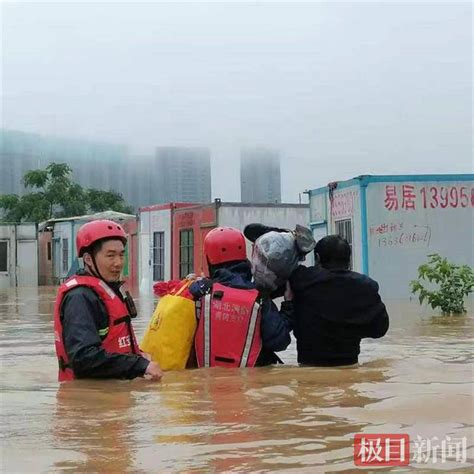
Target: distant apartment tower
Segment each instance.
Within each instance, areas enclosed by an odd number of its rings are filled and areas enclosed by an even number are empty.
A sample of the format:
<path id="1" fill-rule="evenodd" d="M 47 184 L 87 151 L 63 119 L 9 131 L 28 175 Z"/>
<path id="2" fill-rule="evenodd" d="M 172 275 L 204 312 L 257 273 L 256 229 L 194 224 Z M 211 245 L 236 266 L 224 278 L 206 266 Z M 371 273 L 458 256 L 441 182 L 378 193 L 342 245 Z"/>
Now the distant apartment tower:
<path id="1" fill-rule="evenodd" d="M 25 173 L 30 170 L 41 168 L 43 165 L 41 150 L 41 137 L 37 135 L 13 131 L 9 131 L 2 129 L 0 132 L 0 194 L 22 194 L 26 191 L 22 180 Z"/>
<path id="2" fill-rule="evenodd" d="M 252 203 L 281 203 L 281 187 L 280 164 L 280 156 L 278 152 L 268 149 L 259 147 L 257 148 L 249 148 L 241 150 L 241 202 Z"/>
<path id="3" fill-rule="evenodd" d="M 120 186 L 122 193 L 127 204 L 131 206 L 136 210 L 141 207 L 153 204 L 156 202 L 154 198 L 151 194 L 152 175 L 154 156 L 132 156 L 127 161 L 123 168 L 122 179 Z"/>
<path id="4" fill-rule="evenodd" d="M 186 202 L 207 203 L 211 201 L 211 184 L 210 151 L 205 148 L 183 147 L 158 147 L 153 165 L 150 194 L 155 204 L 171 202 Z"/>
<path id="5" fill-rule="evenodd" d="M 71 139 L 52 137 L 47 137 L 31 133 L 2 129 L 0 133 L 0 194 L 23 194 L 25 189 L 22 183 L 23 175 L 28 171 L 34 169 L 44 169 L 52 162 L 69 164 L 73 171 L 72 179 L 85 188 L 94 188 L 102 190 L 111 190 L 122 191 L 120 184 L 127 178 L 121 176 L 124 172 L 124 164 L 127 160 L 127 150 L 125 146 Z"/>

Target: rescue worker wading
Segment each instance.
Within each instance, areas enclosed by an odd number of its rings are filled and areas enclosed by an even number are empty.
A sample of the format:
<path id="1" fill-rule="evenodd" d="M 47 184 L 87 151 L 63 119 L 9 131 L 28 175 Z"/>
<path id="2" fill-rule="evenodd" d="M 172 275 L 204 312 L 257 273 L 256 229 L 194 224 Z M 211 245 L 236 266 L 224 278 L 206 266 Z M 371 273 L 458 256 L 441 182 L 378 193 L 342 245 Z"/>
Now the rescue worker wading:
<path id="1" fill-rule="evenodd" d="M 252 281 L 251 267 L 246 255 L 246 247 L 244 235 L 237 229 L 226 227 L 212 229 L 206 236 L 204 242 L 204 249 L 208 262 L 210 279 L 201 279 L 191 285 L 190 291 L 198 302 L 199 323 L 195 338 L 196 359 L 199 367 L 221 366 L 226 367 L 249 367 L 267 365 L 281 362 L 274 352 L 285 350 L 290 342 L 292 302 L 283 302 L 280 313 L 270 298 L 261 298 Z"/>
<path id="2" fill-rule="evenodd" d="M 85 270 L 81 270 L 62 284 L 58 291 L 54 312 L 55 343 L 59 366 L 59 382 L 70 381 L 76 378 L 110 378 L 129 379 L 146 375 L 153 380 L 160 380 L 162 376 L 161 370 L 157 364 L 149 360 L 146 355 L 139 350 L 130 319 L 137 315 L 131 295 L 122 293 L 120 278 L 124 263 L 126 236 L 121 226 L 110 220 L 96 220 L 83 225 L 77 233 L 76 242 L 78 256 L 83 258 Z"/>

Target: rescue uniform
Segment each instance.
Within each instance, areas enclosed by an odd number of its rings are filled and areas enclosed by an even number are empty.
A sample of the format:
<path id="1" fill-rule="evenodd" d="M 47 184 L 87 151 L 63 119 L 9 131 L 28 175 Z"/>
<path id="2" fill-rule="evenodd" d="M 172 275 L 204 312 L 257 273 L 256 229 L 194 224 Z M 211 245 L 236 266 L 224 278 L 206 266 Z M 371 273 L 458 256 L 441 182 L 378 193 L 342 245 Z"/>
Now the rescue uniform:
<path id="1" fill-rule="evenodd" d="M 250 340 L 250 358 L 245 361 L 245 366 L 264 366 L 282 362 L 275 353 L 286 349 L 291 341 L 290 334 L 292 327 L 292 302 L 283 302 L 281 312 L 269 298 L 261 298 L 253 283 L 250 265 L 248 261 L 242 261 L 217 269 L 212 276 L 212 280 L 206 279 L 193 283 L 190 288 L 190 292 L 201 304 L 199 325 L 196 337 L 196 354 L 198 361 L 198 365 L 203 364 L 205 355 L 204 350 L 203 317 L 206 306 L 206 295 L 208 300 L 207 305 L 212 304 L 210 336 L 212 345 L 210 357 L 211 365 L 218 365 L 231 367 L 240 366 L 245 355 L 245 342 Z M 232 318 L 238 319 L 232 305 L 238 305 L 244 317 L 240 324 L 229 324 Z M 255 317 L 256 322 L 253 337 L 246 337 L 251 335 L 252 323 L 251 318 L 256 302 L 258 307 Z M 223 320 L 226 313 L 223 309 L 223 303 L 230 303 L 230 309 L 227 313 L 227 321 Z M 223 302 L 215 298 L 216 291 L 223 293 Z M 239 290 L 246 296 L 239 296 L 239 292 L 231 292 L 232 288 Z M 226 290 L 230 300 L 226 301 Z M 227 361 L 221 358 L 233 359 Z M 216 356 L 221 359 L 216 361 Z"/>
<path id="2" fill-rule="evenodd" d="M 59 368 L 59 381 L 65 381 L 80 378 L 118 378 L 131 379 L 144 375 L 150 361 L 140 355 L 138 346 L 131 324 L 129 310 L 120 289 L 121 283 L 106 283 L 91 275 L 83 273 L 72 277 L 62 284 L 59 290 L 55 306 L 54 319 L 56 346 Z"/>

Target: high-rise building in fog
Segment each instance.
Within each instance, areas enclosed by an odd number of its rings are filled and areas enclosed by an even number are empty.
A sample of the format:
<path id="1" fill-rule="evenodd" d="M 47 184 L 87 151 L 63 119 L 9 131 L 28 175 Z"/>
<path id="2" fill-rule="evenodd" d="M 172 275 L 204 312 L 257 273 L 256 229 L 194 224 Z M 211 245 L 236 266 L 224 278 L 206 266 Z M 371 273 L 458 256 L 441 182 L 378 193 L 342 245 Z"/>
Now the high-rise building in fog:
<path id="1" fill-rule="evenodd" d="M 122 173 L 122 181 L 120 188 L 126 202 L 136 210 L 140 207 L 155 204 L 155 201 L 151 194 L 151 187 L 154 156 L 131 156 L 127 162 L 124 169 L 124 173 Z"/>
<path id="2" fill-rule="evenodd" d="M 180 202 L 187 202 L 206 203 L 211 201 L 211 183 L 210 152 L 207 148 L 184 147 L 158 147 L 153 165 L 150 193 L 154 203 Z"/>
<path id="3" fill-rule="evenodd" d="M 158 147 L 155 156 L 129 156 L 126 146 L 64 138 L 49 137 L 31 133 L 0 129 L 0 194 L 25 194 L 25 189 L 21 181 L 26 172 L 33 169 L 44 169 L 52 162 L 69 164 L 73 171 L 72 180 L 85 188 L 117 191 L 123 195 L 125 203 L 136 209 L 147 205 L 170 202 L 211 202 L 211 190 L 210 153 L 206 148 Z"/>
<path id="4" fill-rule="evenodd" d="M 23 194 L 25 190 L 22 179 L 26 172 L 33 169 L 37 169 L 42 167 L 41 151 L 41 137 L 38 135 L 12 131 L 0 130 L 0 194 Z"/>
<path id="5" fill-rule="evenodd" d="M 281 197 L 280 155 L 276 151 L 260 147 L 255 148 L 249 148 L 241 150 L 241 202 L 260 203 L 281 203 Z"/>
<path id="6" fill-rule="evenodd" d="M 86 188 L 93 188 L 103 190 L 109 190 L 122 191 L 120 185 L 124 180 L 121 175 L 125 170 L 124 164 L 127 160 L 127 150 L 125 146 L 71 139 L 48 137 L 30 133 L 1 129 L 0 134 L 0 194 L 24 194 L 25 189 L 22 183 L 23 175 L 28 171 L 34 169 L 44 169 L 52 162 L 69 164 L 73 171 L 72 180 Z"/>

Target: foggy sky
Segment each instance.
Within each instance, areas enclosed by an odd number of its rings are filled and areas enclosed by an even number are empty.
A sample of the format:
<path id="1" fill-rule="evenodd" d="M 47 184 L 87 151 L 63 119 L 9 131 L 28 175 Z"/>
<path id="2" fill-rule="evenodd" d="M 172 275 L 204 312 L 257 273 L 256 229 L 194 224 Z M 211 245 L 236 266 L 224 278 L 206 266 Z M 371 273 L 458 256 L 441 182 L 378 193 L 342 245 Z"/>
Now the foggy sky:
<path id="1" fill-rule="evenodd" d="M 209 146 L 212 154 L 212 195 L 227 200 L 240 200 L 239 163 L 240 148 L 259 145 L 280 149 L 282 156 L 282 200 L 295 203 L 300 191 L 362 174 L 437 173 L 472 173 L 472 3 L 434 2 L 413 3 L 361 2 L 331 3 L 179 3 L 3 3 L 2 8 L 2 127 L 59 136 L 129 144 L 131 153 L 153 154 L 155 146 Z"/>

